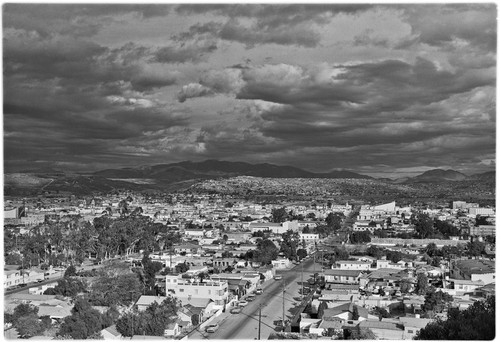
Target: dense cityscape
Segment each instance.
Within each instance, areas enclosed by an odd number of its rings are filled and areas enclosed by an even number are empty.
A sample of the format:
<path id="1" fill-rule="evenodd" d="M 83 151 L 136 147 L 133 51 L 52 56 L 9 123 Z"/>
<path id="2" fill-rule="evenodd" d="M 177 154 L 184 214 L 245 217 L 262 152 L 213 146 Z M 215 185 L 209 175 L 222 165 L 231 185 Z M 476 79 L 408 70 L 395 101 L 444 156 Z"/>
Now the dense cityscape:
<path id="1" fill-rule="evenodd" d="M 494 336 L 495 254 L 495 208 L 462 201 L 450 201 L 449 205 L 401 206 L 394 202 L 375 205 L 338 203 L 333 199 L 325 201 L 258 203 L 234 198 L 225 194 L 188 192 L 145 194 L 121 190 L 108 195 L 86 197 L 49 195 L 18 199 L 6 199 L 4 234 L 5 254 L 4 288 L 6 336 L 82 339 L 109 339 L 160 336 L 173 339 L 247 339 L 251 338 L 360 339 L 426 339 L 451 338 L 488 339 Z M 484 324 L 485 329 L 476 329 L 477 324 Z"/>
<path id="2" fill-rule="evenodd" d="M 190 3 L 171 3 L 4 3 L 2 9 L 3 121 L 3 194 L 4 340 L 267 340 L 493 340 L 496 335 L 496 152 L 497 41 L 498 9 L 496 3 Z"/>

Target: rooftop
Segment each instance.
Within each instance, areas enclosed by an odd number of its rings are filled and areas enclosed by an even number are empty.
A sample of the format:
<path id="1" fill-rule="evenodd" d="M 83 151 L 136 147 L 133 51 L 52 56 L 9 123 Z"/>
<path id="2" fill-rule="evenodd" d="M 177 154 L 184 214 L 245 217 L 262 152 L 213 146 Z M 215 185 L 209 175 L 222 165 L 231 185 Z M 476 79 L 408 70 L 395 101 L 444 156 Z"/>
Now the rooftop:
<path id="1" fill-rule="evenodd" d="M 471 259 L 467 260 L 462 260 L 456 261 L 456 267 L 460 268 L 464 273 L 473 274 L 480 274 L 495 273 L 495 265 L 494 261 L 481 259 Z"/>

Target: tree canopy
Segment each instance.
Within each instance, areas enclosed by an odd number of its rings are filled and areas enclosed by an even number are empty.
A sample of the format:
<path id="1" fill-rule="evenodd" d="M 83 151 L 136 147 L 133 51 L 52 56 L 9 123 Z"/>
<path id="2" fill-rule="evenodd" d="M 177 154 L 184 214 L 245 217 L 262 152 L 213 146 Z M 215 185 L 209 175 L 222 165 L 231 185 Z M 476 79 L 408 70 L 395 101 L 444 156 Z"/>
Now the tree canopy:
<path id="1" fill-rule="evenodd" d="M 495 336 L 495 296 L 491 296 L 485 301 L 477 301 L 465 310 L 460 310 L 456 308 L 452 308 L 448 310 L 447 320 L 438 319 L 430 323 L 418 332 L 415 339 L 420 340 L 493 340 Z"/>

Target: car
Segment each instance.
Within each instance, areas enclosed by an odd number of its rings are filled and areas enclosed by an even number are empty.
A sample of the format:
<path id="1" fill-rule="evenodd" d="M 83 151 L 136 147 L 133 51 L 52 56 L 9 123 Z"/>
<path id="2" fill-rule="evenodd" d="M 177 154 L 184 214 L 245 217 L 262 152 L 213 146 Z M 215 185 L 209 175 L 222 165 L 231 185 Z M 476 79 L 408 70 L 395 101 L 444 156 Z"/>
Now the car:
<path id="1" fill-rule="evenodd" d="M 231 315 L 232 314 L 238 314 L 242 312 L 242 309 L 239 307 L 237 307 L 230 310 Z"/>
<path id="2" fill-rule="evenodd" d="M 276 280 L 282 280 L 283 278 L 283 276 L 281 275 L 275 275 L 274 278 Z"/>
<path id="3" fill-rule="evenodd" d="M 38 279 L 37 282 L 40 283 L 44 281 L 43 279 Z"/>
<path id="4" fill-rule="evenodd" d="M 20 288 L 25 287 L 28 285 L 25 283 L 20 284 L 18 285 Z"/>
<path id="5" fill-rule="evenodd" d="M 238 300 L 238 304 L 240 307 L 244 307 L 248 305 L 248 301 L 244 300 L 240 300 L 239 302 Z"/>
<path id="6" fill-rule="evenodd" d="M 254 296 L 256 295 L 251 294 L 246 297 L 246 301 L 254 301 L 256 297 Z"/>
<path id="7" fill-rule="evenodd" d="M 263 293 L 263 292 L 262 288 L 257 288 L 255 292 L 258 296 L 259 295 Z"/>
<path id="8" fill-rule="evenodd" d="M 213 333 L 215 332 L 219 329 L 219 325 L 216 323 L 215 324 L 211 324 L 206 327 L 205 331 L 209 333 Z"/>

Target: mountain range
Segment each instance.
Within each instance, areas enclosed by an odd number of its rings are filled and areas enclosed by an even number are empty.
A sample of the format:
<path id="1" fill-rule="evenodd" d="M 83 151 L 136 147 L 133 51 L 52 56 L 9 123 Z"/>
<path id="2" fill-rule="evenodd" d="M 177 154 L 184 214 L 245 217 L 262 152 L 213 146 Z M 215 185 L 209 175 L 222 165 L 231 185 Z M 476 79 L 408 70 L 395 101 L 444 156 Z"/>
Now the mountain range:
<path id="1" fill-rule="evenodd" d="M 260 164 L 252 164 L 244 162 L 233 162 L 213 160 L 207 160 L 202 162 L 183 162 L 131 168 L 108 169 L 86 174 L 68 174 L 55 170 L 25 170 L 28 172 L 12 173 L 6 173 L 4 179 L 5 184 L 4 191 L 6 195 L 18 193 L 18 189 L 36 189 L 40 191 L 59 191 L 85 193 L 123 188 L 133 190 L 160 190 L 167 191 L 185 188 L 196 182 L 209 179 L 234 177 L 239 176 L 249 176 L 267 178 L 326 178 L 337 179 L 341 178 L 378 180 L 383 182 L 400 184 L 467 181 L 495 181 L 495 171 L 469 176 L 453 170 L 436 169 L 427 171 L 418 176 L 398 179 L 379 179 L 349 171 L 334 171 L 326 173 L 316 173 L 290 166 L 280 166 L 266 163 Z"/>

